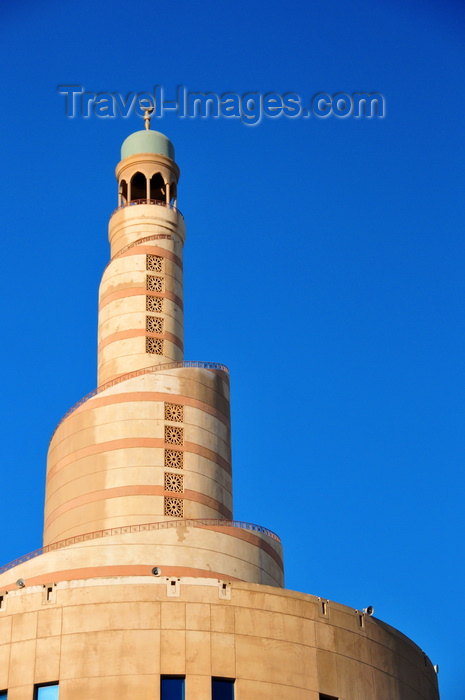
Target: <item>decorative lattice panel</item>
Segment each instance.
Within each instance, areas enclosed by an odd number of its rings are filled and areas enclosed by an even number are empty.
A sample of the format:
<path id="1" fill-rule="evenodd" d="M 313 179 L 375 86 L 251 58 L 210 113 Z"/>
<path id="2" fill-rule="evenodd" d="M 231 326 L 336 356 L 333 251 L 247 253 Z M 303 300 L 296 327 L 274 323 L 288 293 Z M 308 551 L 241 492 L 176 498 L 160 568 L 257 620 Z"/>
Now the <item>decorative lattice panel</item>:
<path id="1" fill-rule="evenodd" d="M 183 445 L 183 428 L 169 425 L 165 425 L 165 442 L 169 444 L 179 445 Z"/>
<path id="2" fill-rule="evenodd" d="M 183 405 L 165 402 L 164 407 L 164 414 L 165 420 L 176 422 L 182 422 L 184 417 L 183 412 Z"/>
<path id="3" fill-rule="evenodd" d="M 159 292 L 164 292 L 164 282 L 163 277 L 148 274 L 146 278 L 146 289 L 150 291 Z"/>
<path id="4" fill-rule="evenodd" d="M 168 516 L 179 517 L 183 518 L 183 499 L 174 497 L 164 497 L 164 514 Z"/>
<path id="5" fill-rule="evenodd" d="M 146 352 L 152 354 L 163 355 L 163 340 L 159 338 L 150 337 L 146 337 Z"/>
<path id="6" fill-rule="evenodd" d="M 161 314 L 163 310 L 163 297 L 153 297 L 147 295 L 145 298 L 145 307 L 147 311 L 153 311 L 158 314 Z"/>
<path id="7" fill-rule="evenodd" d="M 146 310 L 150 312 L 163 313 L 163 297 L 149 296 L 149 294 L 146 298 Z"/>
<path id="8" fill-rule="evenodd" d="M 148 271 L 159 272 L 163 272 L 163 258 L 157 255 L 147 254 L 146 259 L 146 268 Z"/>
<path id="9" fill-rule="evenodd" d="M 148 332 L 162 334 L 164 331 L 164 320 L 161 318 L 150 316 L 146 316 L 146 331 Z"/>
<path id="10" fill-rule="evenodd" d="M 183 484 L 183 475 L 174 473 L 164 473 L 164 485 L 165 491 L 174 492 L 183 492 L 184 489 Z"/>
<path id="11" fill-rule="evenodd" d="M 165 467 L 170 468 L 175 468 L 182 469 L 184 465 L 183 464 L 183 452 L 178 450 L 170 449 L 165 449 L 165 457 L 164 461 L 165 463 Z"/>

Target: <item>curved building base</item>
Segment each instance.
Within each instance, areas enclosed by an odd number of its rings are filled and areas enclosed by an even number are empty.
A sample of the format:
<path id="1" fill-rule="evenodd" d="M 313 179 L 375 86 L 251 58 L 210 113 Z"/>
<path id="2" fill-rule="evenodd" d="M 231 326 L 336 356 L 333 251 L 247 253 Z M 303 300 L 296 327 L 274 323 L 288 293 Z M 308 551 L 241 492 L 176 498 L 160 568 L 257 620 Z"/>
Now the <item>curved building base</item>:
<path id="1" fill-rule="evenodd" d="M 430 662 L 423 652 L 400 632 L 356 610 L 309 595 L 251 583 L 220 581 L 215 578 L 120 576 L 71 580 L 54 583 L 52 573 L 49 583 L 18 588 L 3 596 L 0 623 L 2 631 L 0 649 L 0 687 L 8 687 L 8 700 L 31 700 L 35 683 L 59 682 L 61 700 L 132 698 L 159 700 L 161 675 L 184 676 L 187 700 L 205 700 L 211 697 L 211 677 L 234 679 L 236 700 L 318 700 L 330 698 L 349 700 L 438 700 L 437 677 Z"/>

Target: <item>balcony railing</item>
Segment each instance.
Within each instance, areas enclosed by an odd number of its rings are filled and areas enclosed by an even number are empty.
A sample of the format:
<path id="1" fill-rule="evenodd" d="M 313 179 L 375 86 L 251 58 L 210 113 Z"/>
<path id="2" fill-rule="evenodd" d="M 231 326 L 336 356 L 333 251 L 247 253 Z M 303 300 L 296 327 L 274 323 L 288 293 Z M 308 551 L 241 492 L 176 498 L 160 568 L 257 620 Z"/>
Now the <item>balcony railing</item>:
<path id="1" fill-rule="evenodd" d="M 137 199 L 127 203 L 125 203 L 119 206 L 112 212 L 111 217 L 118 211 L 127 207 L 135 205 L 145 204 L 161 206 L 169 209 L 173 211 L 181 216 L 181 218 L 184 218 L 180 210 L 174 205 L 161 200 L 149 199 Z"/>
<path id="2" fill-rule="evenodd" d="M 57 429 L 66 418 L 92 397 L 111 387 L 129 379 L 142 375 L 175 368 L 189 368 L 191 367 L 223 371 L 229 376 L 229 370 L 225 365 L 214 362 L 190 361 L 185 361 L 181 362 L 174 362 L 156 365 L 146 368 L 142 368 L 119 376 L 97 387 L 83 397 L 70 408 L 62 417 L 58 423 L 52 435 L 51 440 Z"/>
<path id="3" fill-rule="evenodd" d="M 79 543 L 111 536 L 126 534 L 136 532 L 150 531 L 174 528 L 182 526 L 205 528 L 214 527 L 224 527 L 237 528 L 260 533 L 266 535 L 281 544 L 280 538 L 272 531 L 259 525 L 242 521 L 215 519 L 182 519 L 184 520 L 166 521 L 145 524 L 124 526 L 96 531 L 64 539 L 33 551 L 16 559 L 0 568 L 0 574 L 2 574 L 18 565 L 28 561 L 48 552 L 60 549 Z"/>

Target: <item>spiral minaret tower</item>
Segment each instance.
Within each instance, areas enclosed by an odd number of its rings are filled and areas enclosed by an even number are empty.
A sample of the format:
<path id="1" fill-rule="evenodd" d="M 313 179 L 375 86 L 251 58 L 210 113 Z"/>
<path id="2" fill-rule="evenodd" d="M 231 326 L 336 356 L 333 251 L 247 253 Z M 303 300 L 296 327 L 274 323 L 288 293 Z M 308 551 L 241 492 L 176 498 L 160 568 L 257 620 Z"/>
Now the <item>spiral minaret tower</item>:
<path id="1" fill-rule="evenodd" d="M 99 298 L 97 387 L 66 412 L 51 438 L 47 462 L 43 547 L 0 569 L 0 700 L 112 700 L 116 697 L 155 700 L 438 700 L 437 677 L 429 659 L 411 640 L 369 614 L 316 596 L 285 590 L 281 540 L 265 527 L 233 519 L 229 373 L 223 364 L 184 359 L 183 278 L 184 219 L 178 207 L 179 170 L 171 141 L 165 136 L 146 127 L 125 139 L 117 168 L 118 204 L 109 221 L 110 259 L 101 279 Z M 312 540 L 324 534 L 310 527 L 294 531 L 306 554 L 307 585 L 319 566 L 312 558 Z"/>

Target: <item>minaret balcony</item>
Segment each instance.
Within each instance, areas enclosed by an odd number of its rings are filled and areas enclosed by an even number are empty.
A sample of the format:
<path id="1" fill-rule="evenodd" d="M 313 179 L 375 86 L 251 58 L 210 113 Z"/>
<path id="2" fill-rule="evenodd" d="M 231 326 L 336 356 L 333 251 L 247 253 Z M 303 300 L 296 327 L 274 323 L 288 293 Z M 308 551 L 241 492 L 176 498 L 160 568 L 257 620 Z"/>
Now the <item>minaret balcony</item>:
<path id="1" fill-rule="evenodd" d="M 166 202 L 162 200 L 152 199 L 136 199 L 128 203 L 124 203 L 119 206 L 112 212 L 112 216 L 121 210 L 134 205 L 155 205 L 164 207 L 170 209 L 178 215 L 183 219 L 184 218 L 181 212 L 174 204 Z"/>

